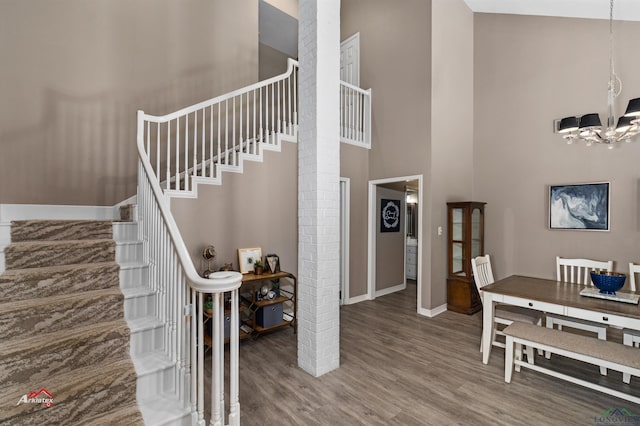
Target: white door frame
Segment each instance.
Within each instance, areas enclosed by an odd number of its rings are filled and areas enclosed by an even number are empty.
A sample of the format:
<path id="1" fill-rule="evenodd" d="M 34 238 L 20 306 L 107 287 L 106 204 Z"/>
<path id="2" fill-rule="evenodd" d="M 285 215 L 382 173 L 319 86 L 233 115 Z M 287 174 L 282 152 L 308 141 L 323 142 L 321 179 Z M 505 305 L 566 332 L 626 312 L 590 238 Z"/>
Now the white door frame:
<path id="1" fill-rule="evenodd" d="M 368 186 L 368 240 L 367 281 L 368 291 L 367 295 L 370 300 L 375 299 L 376 272 L 375 264 L 376 242 L 376 220 L 377 216 L 376 195 L 377 186 L 381 184 L 418 180 L 418 204 L 422 212 L 424 208 L 423 193 L 423 175 L 413 175 L 411 176 L 397 177 L 384 179 L 370 180 Z M 418 314 L 422 311 L 421 307 L 422 293 L 422 257 L 423 237 L 422 214 L 418 214 L 418 226 L 417 267 L 417 275 L 416 279 L 417 287 L 417 296 L 416 307 Z"/>
<path id="2" fill-rule="evenodd" d="M 349 258 L 350 236 L 350 178 L 340 177 L 340 221 L 341 225 L 340 230 L 340 252 L 341 256 L 340 261 L 340 290 L 341 294 L 340 301 L 340 305 L 344 304 L 348 301 L 349 287 Z"/>

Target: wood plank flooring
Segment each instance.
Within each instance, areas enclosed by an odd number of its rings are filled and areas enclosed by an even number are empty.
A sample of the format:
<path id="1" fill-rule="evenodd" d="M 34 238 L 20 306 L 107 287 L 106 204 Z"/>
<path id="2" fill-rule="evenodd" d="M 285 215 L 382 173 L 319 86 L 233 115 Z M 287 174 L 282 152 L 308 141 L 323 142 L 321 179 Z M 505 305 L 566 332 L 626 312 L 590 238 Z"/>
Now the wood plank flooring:
<path id="1" fill-rule="evenodd" d="M 556 425 L 593 425 L 595 417 L 614 407 L 626 408 L 635 414 L 640 414 L 640 406 L 529 370 L 515 373 L 511 384 L 504 383 L 504 350 L 493 348 L 489 365 L 482 364 L 479 346 L 482 324 L 481 313 L 469 316 L 446 311 L 433 319 L 417 316 L 415 286 L 410 285 L 405 291 L 341 308 L 341 367 L 317 379 L 297 367 L 296 336 L 289 329 L 240 343 L 240 396 L 242 425 Z M 549 362 L 537 355 L 536 363 L 572 370 L 574 374 L 640 395 L 640 378 L 632 378 L 631 385 L 623 385 L 620 373 L 610 371 L 608 377 L 600 377 L 597 367 L 565 359 L 554 355 Z M 610 339 L 621 339 L 620 331 L 612 330 Z"/>

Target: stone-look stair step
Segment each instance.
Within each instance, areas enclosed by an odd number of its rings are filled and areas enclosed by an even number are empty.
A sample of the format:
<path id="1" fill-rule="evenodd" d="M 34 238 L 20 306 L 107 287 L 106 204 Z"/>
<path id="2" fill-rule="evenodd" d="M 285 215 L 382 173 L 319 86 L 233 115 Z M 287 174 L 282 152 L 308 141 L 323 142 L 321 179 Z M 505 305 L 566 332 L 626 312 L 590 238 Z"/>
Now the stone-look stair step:
<path id="1" fill-rule="evenodd" d="M 34 336 L 39 336 L 43 338 L 45 334 L 62 330 L 68 330 L 79 324 L 85 326 L 124 317 L 124 296 L 118 287 L 109 289 L 98 290 L 68 295 L 55 296 L 48 298 L 40 298 L 0 304 L 0 334 L 5 342 L 14 338 L 22 339 Z"/>
<path id="2" fill-rule="evenodd" d="M 113 230 L 112 221 L 69 220 L 24 220 L 24 221 L 11 221 L 11 241 L 14 242 L 54 240 L 79 240 L 102 239 L 111 239 L 113 235 Z"/>
<path id="3" fill-rule="evenodd" d="M 102 375 L 100 364 L 122 359 L 130 360 L 129 350 L 130 344 L 130 332 L 127 324 L 124 319 L 86 326 L 81 326 L 46 334 L 33 336 L 25 339 L 13 339 L 8 342 L 4 342 L 0 347 L 0 382 L 4 388 L 27 383 L 38 383 L 50 375 L 70 373 L 79 368 L 94 366 L 96 375 Z"/>
<path id="4" fill-rule="evenodd" d="M 163 426 L 188 425 L 193 424 L 190 420 L 190 409 L 185 407 L 176 399 L 161 397 L 156 399 L 139 403 L 146 425 Z M 268 422 L 263 423 L 268 425 Z"/>
<path id="5" fill-rule="evenodd" d="M 5 248 L 5 264 L 7 270 L 77 264 L 115 261 L 115 242 L 109 238 L 102 240 L 73 240 L 59 241 L 25 242 L 13 243 Z"/>
<path id="6" fill-rule="evenodd" d="M 111 425 L 115 426 L 126 425 L 134 426 L 138 425 L 143 426 L 144 422 L 143 417 L 137 404 L 133 401 L 130 405 L 122 406 L 118 408 L 97 416 L 90 419 L 83 420 L 82 426 L 100 426 Z"/>
<path id="7" fill-rule="evenodd" d="M 38 298 L 46 298 L 66 294 L 81 293 L 87 291 L 118 287 L 120 266 L 114 262 L 103 262 L 78 265 L 66 265 L 41 268 L 17 269 L 5 271 L 0 277 L 0 299 L 3 303 Z"/>
<path id="8" fill-rule="evenodd" d="M 136 378 L 132 362 L 128 358 L 105 363 L 92 363 L 69 372 L 54 374 L 47 374 L 41 378 L 32 378 L 11 387 L 3 386 L 0 392 L 0 424 L 23 425 L 85 425 L 89 424 L 102 425 L 142 425 L 143 421 L 135 400 Z M 53 406 L 48 408 L 38 404 L 17 404 L 23 395 L 33 391 L 37 392 L 43 388 L 53 395 Z"/>

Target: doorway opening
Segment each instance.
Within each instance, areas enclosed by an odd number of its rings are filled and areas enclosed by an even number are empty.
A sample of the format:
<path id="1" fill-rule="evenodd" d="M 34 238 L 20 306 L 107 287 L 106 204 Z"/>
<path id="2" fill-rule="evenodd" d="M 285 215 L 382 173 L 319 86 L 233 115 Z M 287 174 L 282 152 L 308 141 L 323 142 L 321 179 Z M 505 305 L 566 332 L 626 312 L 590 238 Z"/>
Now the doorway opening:
<path id="1" fill-rule="evenodd" d="M 406 289 L 407 279 L 411 283 L 412 274 L 415 270 L 415 283 L 417 288 L 416 309 L 419 314 L 422 295 L 422 215 L 419 210 L 423 199 L 423 175 L 413 175 L 369 181 L 368 206 L 368 236 L 367 273 L 368 298 L 372 300 L 379 296 Z M 411 262 L 411 252 L 415 253 L 415 264 Z"/>

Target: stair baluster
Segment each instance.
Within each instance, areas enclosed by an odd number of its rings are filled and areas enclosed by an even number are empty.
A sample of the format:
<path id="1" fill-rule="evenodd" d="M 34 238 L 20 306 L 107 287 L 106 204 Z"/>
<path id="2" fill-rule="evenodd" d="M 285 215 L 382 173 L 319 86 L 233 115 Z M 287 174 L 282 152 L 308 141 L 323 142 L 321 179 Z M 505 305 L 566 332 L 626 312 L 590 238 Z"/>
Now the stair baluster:
<path id="1" fill-rule="evenodd" d="M 203 294 L 213 294 L 216 300 L 223 301 L 222 295 L 231 292 L 231 323 L 239 327 L 238 296 L 237 291 L 241 282 L 241 275 L 236 272 L 215 273 L 208 279 L 200 277 L 196 271 L 175 223 L 158 182 L 154 179 L 151 165 L 146 157 L 141 156 L 139 163 L 138 196 L 139 216 L 145 256 L 149 263 L 151 280 L 157 287 L 157 316 L 165 325 L 164 352 L 172 361 L 178 371 L 175 383 L 181 384 L 175 388 L 175 394 L 186 408 L 191 407 L 193 424 L 204 425 L 205 396 L 204 383 L 204 337 Z M 220 401 L 211 407 L 211 424 L 223 424 L 224 415 L 216 414 L 216 407 L 224 407 L 224 373 L 224 337 L 221 333 L 221 329 L 218 325 L 213 331 L 212 339 L 217 348 L 212 352 L 214 369 L 212 373 L 212 401 Z M 230 349 L 230 410 L 228 415 L 229 425 L 239 425 L 238 376 L 238 351 L 239 339 L 237 333 L 231 333 Z M 224 313 L 224 305 L 220 302 L 214 306 L 213 316 L 220 326 Z M 142 148 L 143 143 L 142 134 L 138 136 L 138 148 Z M 139 114 L 140 125 L 143 114 Z M 185 303 L 190 297 L 191 303 Z M 191 319 L 185 323 L 185 318 Z"/>
<path id="2" fill-rule="evenodd" d="M 142 237 L 150 266 L 151 282 L 157 292 L 156 305 L 158 315 L 165 323 L 165 350 L 177 367 L 178 398 L 191 410 L 194 423 L 204 425 L 202 297 L 204 293 L 213 293 L 215 300 L 222 300 L 220 294 L 231 291 L 232 329 L 239 327 L 237 289 L 240 284 L 240 275 L 223 276 L 209 280 L 198 276 L 168 206 L 169 197 L 197 197 L 198 184 L 220 184 L 223 171 L 241 172 L 244 160 L 262 161 L 263 150 L 280 150 L 281 139 L 296 142 L 298 130 L 297 62 L 290 59 L 286 73 L 230 93 L 163 116 L 152 116 L 138 110 L 138 127 L 137 142 L 139 157 L 138 195 Z M 341 141 L 370 149 L 370 91 L 341 82 L 340 117 Z M 223 338 L 217 325 L 213 330 L 215 366 L 212 381 L 212 425 L 224 425 Z M 230 369 L 230 406 L 228 416 L 229 424 L 239 425 L 238 379 L 238 336 L 231 332 Z M 222 302 L 216 302 L 220 317 L 222 322 Z M 209 131 L 207 148 L 207 127 Z"/>

